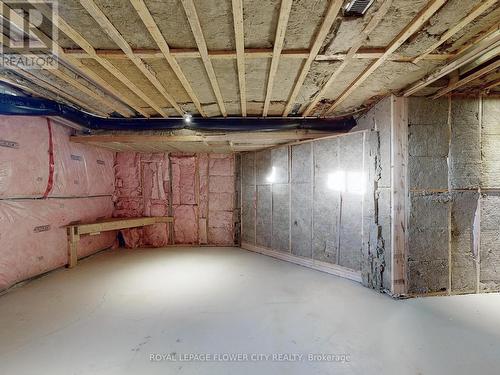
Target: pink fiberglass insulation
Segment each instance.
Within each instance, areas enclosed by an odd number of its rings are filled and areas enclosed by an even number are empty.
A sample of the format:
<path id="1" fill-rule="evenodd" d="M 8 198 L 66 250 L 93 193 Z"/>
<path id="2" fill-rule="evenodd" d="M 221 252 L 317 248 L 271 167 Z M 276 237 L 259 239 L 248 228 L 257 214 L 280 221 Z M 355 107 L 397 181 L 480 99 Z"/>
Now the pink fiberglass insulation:
<path id="1" fill-rule="evenodd" d="M 50 129 L 47 118 L 39 117 L 0 116 L 0 198 L 43 198 L 45 194 L 49 197 L 82 197 L 100 195 L 112 195 L 114 191 L 114 152 L 97 148 L 90 145 L 79 144 L 70 142 L 71 130 L 50 119 Z M 53 164 L 52 181 L 50 179 L 50 151 L 52 151 Z"/>
<path id="2" fill-rule="evenodd" d="M 46 118 L 36 117 L 6 116 L 0 116 L 0 198 L 42 197 L 47 187 L 49 176 L 49 132 Z"/>
<path id="3" fill-rule="evenodd" d="M 176 153 L 170 155 L 161 153 L 153 154 L 142 154 L 131 152 L 117 153 L 115 168 L 116 184 L 114 217 L 161 216 L 172 214 L 174 218 L 173 242 L 177 244 L 196 244 L 233 245 L 234 241 L 233 217 L 234 195 L 234 156 L 223 154 L 198 154 Z M 168 242 L 168 224 L 159 224 L 154 226 L 130 229 L 122 231 L 126 246 L 131 247 L 152 246 L 156 247 L 165 246 Z M 169 210 L 170 198 L 172 207 L 171 214 Z"/>
<path id="4" fill-rule="evenodd" d="M 130 152 L 126 153 L 117 153 L 115 168 L 116 184 L 114 217 L 164 216 L 168 216 L 168 198 L 169 178 L 168 159 L 166 154 L 144 154 Z M 142 228 L 134 228 L 121 231 L 126 247 L 133 248 L 145 246 L 161 247 L 168 244 L 168 224 L 156 224 Z"/>
<path id="5" fill-rule="evenodd" d="M 110 196 L 97 197 L 61 199 L 52 198 L 46 199 L 0 200 L 0 236 L 2 245 L 0 249 L 0 290 L 7 288 L 15 283 L 65 265 L 67 261 L 67 235 L 64 226 L 74 222 L 92 222 L 98 219 L 111 217 L 113 209 L 113 203 Z M 78 250 L 78 256 L 82 257 L 112 246 L 115 239 L 115 232 L 106 232 L 95 236 L 82 236 Z"/>

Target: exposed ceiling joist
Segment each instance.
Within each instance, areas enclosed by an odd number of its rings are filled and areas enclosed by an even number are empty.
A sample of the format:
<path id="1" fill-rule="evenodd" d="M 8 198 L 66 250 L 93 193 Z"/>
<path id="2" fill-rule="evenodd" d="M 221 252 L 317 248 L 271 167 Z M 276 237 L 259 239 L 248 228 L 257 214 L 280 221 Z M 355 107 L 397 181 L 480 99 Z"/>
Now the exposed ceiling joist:
<path id="1" fill-rule="evenodd" d="M 156 76 L 141 59 L 135 56 L 130 46 L 120 33 L 109 20 L 99 7 L 95 4 L 93 0 L 80 0 L 81 4 L 94 19 L 103 29 L 106 33 L 124 52 L 149 81 L 160 93 L 176 110 L 180 115 L 184 114 L 184 112 L 179 106 L 174 99 L 163 86 Z M 164 117 L 168 117 L 165 111 L 152 99 L 146 96 L 148 104 Z"/>
<path id="2" fill-rule="evenodd" d="M 485 12 L 489 8 L 499 1 L 497 0 L 484 0 L 477 5 L 471 10 L 469 14 L 448 30 L 433 44 L 421 54 L 412 61 L 416 63 L 424 58 L 451 37 L 461 30 L 481 14 Z"/>
<path id="3" fill-rule="evenodd" d="M 282 0 L 280 10 L 274 41 L 273 52 L 270 69 L 268 75 L 266 93 L 263 111 L 263 117 L 267 116 L 270 103 L 275 76 L 278 68 L 280 55 L 283 47 L 287 26 L 292 4 L 292 0 Z"/>
<path id="4" fill-rule="evenodd" d="M 440 67 L 435 71 L 423 79 L 413 84 L 403 92 L 403 96 L 409 96 L 417 92 L 432 83 L 476 59 L 480 56 L 500 46 L 500 26 L 498 25 L 492 28 L 482 35 L 480 40 L 475 41 L 475 43 L 469 45 L 465 48 L 462 51 L 457 57 L 445 65 Z"/>
<path id="5" fill-rule="evenodd" d="M 107 118 L 108 114 L 88 104 L 68 93 L 62 90 L 57 87 L 26 70 L 19 69 L 14 72 L 17 74 L 38 86 L 59 96 L 72 103 L 86 110 L 90 113 L 94 113 Z"/>
<path id="6" fill-rule="evenodd" d="M 45 5 L 40 3 L 35 0 L 29 0 L 41 13 L 48 17 L 54 17 L 54 21 L 59 30 L 60 30 L 84 50 L 89 58 L 94 58 L 105 68 L 127 87 L 138 96 L 141 97 L 142 91 L 134 84 L 130 81 L 109 62 L 97 56 L 92 46 L 77 32 L 62 19 L 57 13 L 53 14 L 51 10 Z M 73 55 L 65 52 L 58 44 L 54 42 L 58 47 L 58 56 L 69 65 L 82 72 L 95 82 L 101 86 L 104 90 L 109 92 L 121 101 L 145 117 L 150 117 L 147 112 L 116 89 L 92 70 L 83 64 Z"/>
<path id="7" fill-rule="evenodd" d="M 382 47 L 380 48 L 369 47 L 367 48 L 359 48 L 357 53 L 352 57 L 355 59 L 376 59 L 381 57 L 387 48 Z M 273 50 L 268 48 L 245 48 L 244 53 L 245 59 L 252 59 L 271 58 Z M 133 53 L 138 57 L 142 59 L 163 59 L 164 56 L 160 49 L 133 49 Z M 170 53 L 175 59 L 196 58 L 201 58 L 199 51 L 196 49 L 175 49 L 171 48 Z M 124 60 L 129 58 L 120 50 L 102 50 L 96 50 L 96 55 L 107 59 L 116 60 Z M 307 59 L 310 54 L 310 50 L 282 50 L 280 58 L 287 59 Z M 237 52 L 230 50 L 213 50 L 208 52 L 210 59 L 214 60 L 223 59 L 237 59 Z M 347 53 L 337 53 L 329 55 L 316 54 L 315 61 L 340 61 L 346 59 Z M 64 49 L 65 53 L 79 59 L 94 59 L 82 49 Z M 440 61 L 450 59 L 456 54 L 444 53 L 437 53 L 435 54 L 429 54 L 422 58 L 425 60 Z M 406 62 L 412 62 L 414 57 L 395 53 L 388 58 L 389 61 Z"/>
<path id="8" fill-rule="evenodd" d="M 490 83 L 486 86 L 485 85 L 484 90 L 486 90 L 487 91 L 497 87 L 500 86 L 500 79 L 498 79 Z"/>
<path id="9" fill-rule="evenodd" d="M 237 63 L 239 87 L 241 108 L 242 117 L 246 117 L 247 113 L 246 108 L 246 93 L 245 70 L 245 52 L 244 41 L 243 18 L 243 0 L 232 0 L 233 17 L 233 21 L 235 33 Z"/>
<path id="10" fill-rule="evenodd" d="M 88 96 L 101 102 L 110 110 L 106 112 L 99 110 L 98 111 L 101 115 L 108 116 L 109 111 L 110 112 L 116 111 L 125 116 L 130 116 L 129 112 L 126 112 L 119 108 L 102 93 L 83 84 L 75 78 L 57 69 L 43 69 L 54 76 Z M 72 66 L 71 62 L 72 58 L 66 59 L 64 53 L 58 44 L 46 35 L 28 20 L 26 20 L 18 13 L 14 11 L 4 3 L 0 1 L 0 15 L 7 18 L 12 25 L 23 31 L 25 23 L 28 23 L 30 29 L 33 34 L 45 43 L 53 43 L 53 44 L 60 54 L 59 58 L 70 66 Z M 2 43 L 6 43 L 10 44 L 10 40 L 6 35 L 0 34 L 2 37 Z M 90 104 L 85 104 L 83 108 L 95 110 Z M 66 96 L 66 100 L 76 99 L 72 94 L 70 97 Z M 81 106 L 83 102 L 79 100 L 78 102 L 72 101 L 74 103 Z M 13 70 L 18 72 L 22 68 L 17 68 Z M 54 86 L 50 85 L 52 89 L 48 91 L 54 91 Z M 5 15 L 3 11 L 7 11 L 9 15 Z M 46 82 L 38 79 L 37 82 Z M 48 90 L 47 85 L 45 88 Z"/>
<path id="11" fill-rule="evenodd" d="M 424 25 L 434 13 L 436 13 L 447 0 L 431 0 L 413 19 L 392 41 L 389 45 L 387 49 L 381 57 L 372 63 L 350 84 L 334 102 L 333 105 L 325 113 L 329 113 L 333 111 L 357 88 L 394 52 L 412 35 Z"/>
<path id="12" fill-rule="evenodd" d="M 434 100 L 458 88 L 462 87 L 467 84 L 496 69 L 500 68 L 500 60 L 496 60 L 479 70 L 471 74 L 464 78 L 460 79 L 457 81 L 452 83 L 443 89 L 439 90 L 433 97 Z"/>
<path id="13" fill-rule="evenodd" d="M 130 0 L 144 24 L 160 49 L 162 55 L 167 61 L 189 96 L 200 114 L 204 117 L 207 117 L 194 91 L 179 65 L 170 52 L 170 48 L 157 25 L 143 0 Z"/>
<path id="14" fill-rule="evenodd" d="M 295 101 L 306 78 L 311 66 L 317 55 L 340 10 L 344 1 L 342 0 L 333 0 L 330 4 L 321 26 L 316 36 L 310 51 L 310 53 L 303 65 L 300 73 L 296 81 L 293 89 L 286 106 L 282 115 L 285 117 L 289 115 L 295 103 Z"/>
<path id="15" fill-rule="evenodd" d="M 361 46 L 369 35 L 382 19 L 389 9 L 392 3 L 392 0 L 385 0 L 373 16 L 350 48 L 341 65 L 337 68 L 311 102 L 303 113 L 303 117 L 309 116 L 317 104 L 325 95 L 325 94 L 337 77 L 354 58 L 355 54 L 357 53 Z"/>
<path id="16" fill-rule="evenodd" d="M 210 60 L 206 43 L 196 9 L 193 0 L 181 0 L 185 13 L 187 17 L 202 60 L 209 79 L 220 110 L 223 116 L 227 117 L 227 112 L 214 69 Z"/>

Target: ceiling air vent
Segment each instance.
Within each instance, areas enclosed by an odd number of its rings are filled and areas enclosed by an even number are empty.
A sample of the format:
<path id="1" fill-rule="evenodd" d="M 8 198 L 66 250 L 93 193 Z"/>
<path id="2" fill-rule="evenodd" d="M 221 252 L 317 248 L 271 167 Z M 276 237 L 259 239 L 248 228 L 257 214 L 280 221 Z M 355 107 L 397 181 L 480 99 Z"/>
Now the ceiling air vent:
<path id="1" fill-rule="evenodd" d="M 369 7 L 370 7 L 374 0 L 353 0 L 349 2 L 345 8 L 345 12 L 344 12 L 346 16 L 355 16 L 359 17 L 363 16 Z"/>

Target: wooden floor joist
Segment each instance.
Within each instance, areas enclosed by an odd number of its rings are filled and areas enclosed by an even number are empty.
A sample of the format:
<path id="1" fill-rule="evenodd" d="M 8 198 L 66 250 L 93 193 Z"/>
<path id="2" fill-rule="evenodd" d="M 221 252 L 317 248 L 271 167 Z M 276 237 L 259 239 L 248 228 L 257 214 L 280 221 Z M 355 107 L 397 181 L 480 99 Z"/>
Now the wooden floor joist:
<path id="1" fill-rule="evenodd" d="M 233 21 L 234 25 L 235 35 L 237 62 L 238 76 L 240 97 L 240 101 L 242 117 L 246 117 L 247 113 L 246 108 L 246 93 L 245 70 L 245 52 L 244 41 L 243 18 L 243 0 L 232 0 Z"/>
<path id="2" fill-rule="evenodd" d="M 387 49 L 381 57 L 370 64 L 336 99 L 331 107 L 327 110 L 325 114 L 331 113 L 334 110 L 357 88 L 385 61 L 394 52 L 412 35 L 422 27 L 429 19 L 432 15 L 436 13 L 447 0 L 431 0 L 396 37 L 392 40 Z"/>
<path id="3" fill-rule="evenodd" d="M 351 63 L 362 44 L 383 18 L 389 9 L 392 3 L 392 0 L 385 0 L 373 16 L 350 48 L 342 63 L 334 72 L 309 104 L 302 115 L 306 117 L 310 115 L 319 101 L 324 97 L 327 91 L 339 75 L 349 63 Z"/>
<path id="4" fill-rule="evenodd" d="M 464 86 L 469 83 L 494 70 L 500 68 L 500 60 L 498 60 L 493 62 L 481 69 L 457 81 L 452 83 L 446 87 L 438 91 L 433 97 L 434 100 L 456 89 Z"/>
<path id="5" fill-rule="evenodd" d="M 124 52 L 130 60 L 143 74 L 148 80 L 158 91 L 175 109 L 181 116 L 185 113 L 179 106 L 174 99 L 163 86 L 156 76 L 141 59 L 134 55 L 131 47 L 125 39 L 97 5 L 93 0 L 79 0 L 82 5 L 92 17 L 103 29 L 106 33 Z M 146 102 L 159 113 L 165 117 L 169 117 L 166 113 L 153 99 L 146 97 L 147 98 Z"/>
<path id="6" fill-rule="evenodd" d="M 424 58 L 450 38 L 466 26 L 481 14 L 498 2 L 498 0 L 486 0 L 481 2 L 472 9 L 469 14 L 448 30 L 432 45 L 421 54 L 412 61 L 416 63 Z"/>
<path id="7" fill-rule="evenodd" d="M 49 38 L 56 48 L 58 57 L 69 66 L 82 73 L 101 87 L 103 91 L 109 92 L 119 100 L 146 117 L 149 117 L 148 113 L 143 110 L 108 83 L 92 70 L 83 64 L 71 54 L 66 53 L 62 47 L 55 41 Z M 71 38 L 72 38 L 71 34 L 76 32 L 60 18 L 58 17 L 57 13 L 53 14 L 51 9 L 36 0 L 29 0 L 41 13 L 48 17 L 55 17 L 54 21 L 58 28 Z M 38 37 L 42 33 L 39 29 L 33 26 L 31 29 Z M 114 109 L 119 113 L 129 118 L 131 114 L 118 109 Z"/>
<path id="8" fill-rule="evenodd" d="M 266 93 L 263 111 L 263 116 L 266 117 L 267 116 L 273 89 L 274 81 L 279 64 L 279 60 L 284 43 L 285 35 L 292 4 L 292 0 L 282 0 L 280 10 L 278 22 L 276 30 L 274 43 L 273 50 L 273 54 L 270 68 L 268 76 Z"/>
<path id="9" fill-rule="evenodd" d="M 340 10 L 344 0 L 333 0 L 330 4 L 322 23 L 321 27 L 316 35 L 308 57 L 303 65 L 300 73 L 294 85 L 292 92 L 282 115 L 284 117 L 288 116 L 292 109 L 295 103 L 295 101 L 311 67 L 311 66 L 317 55 Z"/>
<path id="10" fill-rule="evenodd" d="M 222 95 L 213 66 L 208 55 L 208 51 L 206 43 L 196 9 L 193 0 L 181 0 L 183 7 L 191 28 L 194 37 L 203 63 L 211 84 L 213 92 L 217 101 L 220 110 L 223 116 L 227 118 L 227 113 Z"/>
<path id="11" fill-rule="evenodd" d="M 495 26 L 482 35 L 480 39 L 462 49 L 460 53 L 455 58 L 439 68 L 423 79 L 413 84 L 403 92 L 403 96 L 410 96 L 432 83 L 445 76 L 476 59 L 480 56 L 496 48 L 500 47 L 500 25 L 495 25 Z"/>
<path id="12" fill-rule="evenodd" d="M 139 16 L 147 28 L 152 37 L 160 49 L 162 55 L 167 61 L 194 104 L 201 116 L 206 117 L 206 115 L 200 103 L 200 102 L 178 63 L 170 51 L 170 47 L 166 41 L 143 0 L 130 0 L 133 6 L 136 10 Z"/>
<path id="13" fill-rule="evenodd" d="M 375 48 L 373 47 L 360 48 L 353 58 L 358 59 L 376 59 L 381 57 L 387 48 L 383 47 Z M 269 48 L 245 48 L 244 53 L 245 59 L 254 59 L 271 58 L 273 50 Z M 182 49 L 170 48 L 170 54 L 177 59 L 182 59 L 201 58 L 200 52 L 196 49 Z M 98 49 L 95 53 L 101 57 L 112 60 L 125 60 L 129 58 L 121 50 L 115 49 Z M 164 56 L 160 49 L 133 49 L 133 53 L 138 57 L 145 60 L 152 59 L 163 59 Z M 310 50 L 304 49 L 297 50 L 293 49 L 281 50 L 280 59 L 307 59 L 310 54 Z M 237 51 L 233 50 L 209 50 L 208 55 L 211 60 L 237 59 Z M 337 53 L 329 55 L 319 54 L 315 57 L 314 61 L 341 61 L 345 59 L 347 55 L 346 53 Z M 422 60 L 440 61 L 450 59 L 456 55 L 452 53 L 433 53 L 425 56 Z M 64 49 L 65 53 L 79 59 L 94 59 L 82 49 Z M 412 62 L 415 56 L 404 55 L 396 53 L 388 57 L 388 61 L 405 62 Z"/>

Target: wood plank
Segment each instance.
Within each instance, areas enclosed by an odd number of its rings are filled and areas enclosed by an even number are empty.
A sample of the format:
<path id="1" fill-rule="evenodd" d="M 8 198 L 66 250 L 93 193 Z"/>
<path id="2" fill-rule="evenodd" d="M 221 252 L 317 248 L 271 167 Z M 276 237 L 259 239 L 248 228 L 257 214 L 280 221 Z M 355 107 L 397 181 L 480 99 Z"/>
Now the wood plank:
<path id="1" fill-rule="evenodd" d="M 72 268 L 76 266 L 78 258 L 77 254 L 79 239 L 80 241 L 80 236 L 77 229 L 73 227 L 69 227 L 67 228 L 68 234 L 68 262 L 67 267 Z"/>
<path id="2" fill-rule="evenodd" d="M 174 221 L 173 217 L 169 216 L 159 216 L 155 217 L 128 218 L 120 219 L 115 218 L 102 220 L 94 223 L 84 224 L 78 224 L 68 225 L 69 228 L 76 228 L 76 232 L 80 235 L 123 229 L 131 228 L 160 223 L 169 223 Z"/>
<path id="3" fill-rule="evenodd" d="M 435 99 L 439 98 L 448 93 L 458 88 L 462 87 L 468 83 L 473 81 L 478 78 L 500 67 L 500 60 L 498 60 L 493 62 L 479 70 L 457 81 L 452 83 L 446 87 L 438 91 L 432 98 Z"/>
<path id="4" fill-rule="evenodd" d="M 431 0 L 396 37 L 392 40 L 387 49 L 381 57 L 369 65 L 342 93 L 335 101 L 331 107 L 326 111 L 326 115 L 334 110 L 357 88 L 381 65 L 386 61 L 388 57 L 400 47 L 405 41 L 425 24 L 433 14 L 437 12 L 440 8 L 447 0 Z"/>
<path id="5" fill-rule="evenodd" d="M 410 96 L 432 83 L 476 59 L 483 54 L 500 46 L 500 25 L 495 25 L 495 26 L 482 35 L 480 39 L 475 40 L 474 43 L 463 48 L 459 54 L 452 60 L 448 63 L 440 67 L 423 79 L 416 82 L 408 87 L 403 93 L 404 96 Z"/>
<path id="6" fill-rule="evenodd" d="M 157 25 L 143 0 L 130 0 L 133 6 L 136 10 L 139 16 L 147 28 L 152 37 L 160 49 L 163 56 L 167 61 L 189 96 L 200 114 L 204 117 L 207 117 L 200 103 L 200 102 L 178 63 L 177 62 L 170 52 L 170 48 Z"/>
<path id="7" fill-rule="evenodd" d="M 361 272 L 337 265 L 308 258 L 297 256 L 287 253 L 243 242 L 240 248 L 250 251 L 269 256 L 303 266 L 334 275 L 349 279 L 361 283 L 362 281 Z"/>
<path id="8" fill-rule="evenodd" d="M 167 91 L 160 82 L 154 73 L 148 68 L 144 62 L 133 54 L 132 49 L 128 43 L 123 37 L 93 0 L 80 0 L 81 4 L 98 24 L 101 26 L 106 33 L 124 52 L 127 56 L 157 90 L 175 109 L 181 116 L 185 113 L 179 106 L 171 95 Z M 145 93 L 142 99 L 164 117 L 168 117 L 165 111 L 150 98 Z"/>
<path id="9" fill-rule="evenodd" d="M 280 55 L 283 47 L 286 30 L 292 4 L 292 0 L 282 0 L 280 10 L 273 49 L 273 54 L 271 62 L 270 70 L 268 76 L 267 86 L 265 99 L 263 111 L 263 117 L 267 116 L 269 108 L 275 76 L 278 68 Z"/>
<path id="10" fill-rule="evenodd" d="M 244 41 L 243 18 L 243 0 L 232 0 L 233 18 L 235 33 L 236 51 L 237 59 L 238 79 L 239 83 L 240 99 L 241 111 L 242 117 L 246 117 L 247 113 L 246 106 L 246 93 L 245 70 L 245 52 Z"/>
<path id="11" fill-rule="evenodd" d="M 432 45 L 421 54 L 413 60 L 414 64 L 421 60 L 454 35 L 461 30 L 481 14 L 496 3 L 499 0 L 484 0 L 478 4 L 471 10 L 469 14 L 448 30 Z"/>
<path id="12" fill-rule="evenodd" d="M 216 75 L 209 57 L 207 47 L 198 16 L 193 0 L 181 0 L 185 12 L 195 39 L 203 63 L 208 76 L 220 110 L 223 116 L 227 118 L 227 113 Z"/>
<path id="13" fill-rule="evenodd" d="M 391 211 L 392 223 L 391 227 L 392 261 L 391 273 L 392 287 L 392 293 L 397 296 L 404 295 L 407 291 L 406 269 L 407 253 L 407 244 L 408 210 L 409 206 L 408 199 L 407 169 L 408 161 L 408 107 L 407 98 L 401 97 L 391 96 L 391 203 Z"/>
<path id="14" fill-rule="evenodd" d="M 53 42 L 57 49 L 57 53 L 59 58 L 70 66 L 74 67 L 78 71 L 80 71 L 87 76 L 102 88 L 113 95 L 121 101 L 141 114 L 146 117 L 149 117 L 148 113 L 134 103 L 108 83 L 88 67 L 84 65 L 76 58 L 73 55 L 65 53 L 64 49 L 55 41 Z M 56 26 L 64 33 L 78 44 L 78 42 L 73 38 L 76 31 L 72 28 L 57 15 L 59 14 L 52 14 L 52 10 L 45 5 L 35 0 L 28 0 L 38 10 L 47 17 L 55 17 L 54 20 Z M 33 33 L 42 33 L 36 28 L 32 28 Z M 128 113 L 126 117 L 131 116 Z"/>
<path id="15" fill-rule="evenodd" d="M 108 114 L 100 110 L 95 108 L 79 99 L 55 86 L 50 83 L 43 80 L 40 77 L 33 74 L 27 70 L 18 69 L 14 72 L 27 80 L 34 83 L 35 85 L 53 93 L 55 95 L 63 98 L 71 103 L 84 109 L 90 112 L 90 113 L 94 113 L 104 117 L 108 117 Z"/>
<path id="16" fill-rule="evenodd" d="M 295 82 L 292 92 L 282 115 L 284 117 L 288 116 L 292 109 L 295 103 L 295 101 L 311 67 L 311 66 L 317 55 L 341 8 L 344 1 L 342 0 L 335 0 L 330 2 L 329 6 L 320 28 L 316 35 L 308 57 L 303 65 L 300 73 Z"/>
<path id="17" fill-rule="evenodd" d="M 348 51 L 342 63 L 334 72 L 306 108 L 302 115 L 305 117 L 310 115 L 319 101 L 324 97 L 327 91 L 339 75 L 345 68 L 354 59 L 356 54 L 369 35 L 375 28 L 383 18 L 389 9 L 392 3 L 392 0 L 385 0 L 375 14 L 372 17 Z M 379 58 L 383 56 L 383 51 Z"/>

